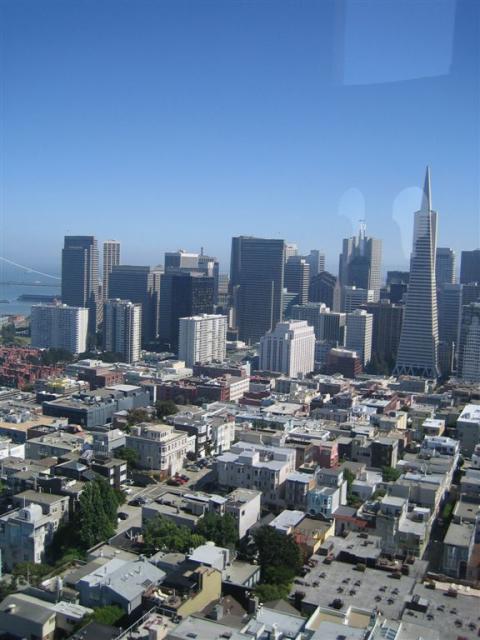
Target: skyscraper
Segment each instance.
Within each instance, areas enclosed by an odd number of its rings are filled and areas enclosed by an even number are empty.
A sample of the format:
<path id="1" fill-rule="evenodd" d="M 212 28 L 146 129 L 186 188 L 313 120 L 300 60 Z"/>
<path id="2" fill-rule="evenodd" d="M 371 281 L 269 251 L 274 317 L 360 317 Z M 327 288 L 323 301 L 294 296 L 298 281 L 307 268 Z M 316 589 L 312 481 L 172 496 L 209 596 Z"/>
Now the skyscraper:
<path id="1" fill-rule="evenodd" d="M 310 279 L 317 275 L 325 270 L 326 263 L 325 254 L 316 249 L 312 249 L 309 254 L 305 258 L 310 266 Z"/>
<path id="2" fill-rule="evenodd" d="M 172 269 L 161 276 L 160 313 L 160 338 L 165 345 L 169 345 L 170 350 L 176 351 L 178 347 L 179 333 L 179 322 L 180 318 L 195 316 L 202 314 L 212 314 L 214 309 L 214 278 L 197 271 L 176 270 Z"/>
<path id="3" fill-rule="evenodd" d="M 285 241 L 275 239 L 266 239 L 241 236 L 232 238 L 231 269 L 231 285 L 235 309 L 235 319 L 240 339 L 250 343 L 258 342 L 263 335 L 275 326 L 282 319 L 283 307 L 284 270 L 285 256 Z"/>
<path id="4" fill-rule="evenodd" d="M 279 322 L 273 330 L 269 331 L 260 339 L 260 366 L 261 370 L 283 373 L 289 376 L 294 377 L 309 373 L 314 370 L 315 335 L 313 327 L 309 326 L 306 321 L 294 320 L 286 322 Z"/>
<path id="5" fill-rule="evenodd" d="M 480 249 L 476 249 L 469 251 L 462 251 L 461 256 L 460 283 L 463 284 L 468 284 L 474 282 L 480 282 Z"/>
<path id="6" fill-rule="evenodd" d="M 455 283 L 455 277 L 456 257 L 455 253 L 452 249 L 443 247 L 436 248 L 436 282 L 437 288 L 443 284 L 451 284 Z"/>
<path id="7" fill-rule="evenodd" d="M 439 358 L 439 368 L 443 375 L 449 375 L 456 367 L 456 357 L 458 350 L 458 346 L 461 316 L 463 301 L 463 285 L 457 284 L 446 283 L 438 287 L 437 293 L 438 309 Z"/>
<path id="8" fill-rule="evenodd" d="M 461 325 L 458 355 L 458 373 L 461 378 L 469 382 L 480 383 L 480 303 L 471 303 L 463 307 Z"/>
<path id="9" fill-rule="evenodd" d="M 127 300 L 111 299 L 105 303 L 104 314 L 104 347 L 106 351 L 122 354 L 125 362 L 130 363 L 136 362 L 140 359 L 141 339 L 141 323 L 142 305 L 133 303 Z"/>
<path id="10" fill-rule="evenodd" d="M 400 339 L 404 309 L 403 305 L 394 304 L 385 299 L 375 303 L 368 303 L 363 306 L 373 317 L 372 352 L 378 360 L 386 363 L 390 370 L 394 367 Z"/>
<path id="11" fill-rule="evenodd" d="M 375 291 L 357 287 L 353 285 L 354 286 L 343 286 L 341 293 L 341 309 L 343 312 L 350 313 L 367 303 L 375 301 Z"/>
<path id="12" fill-rule="evenodd" d="M 127 300 L 133 303 L 141 304 L 142 308 L 142 340 L 144 344 L 156 339 L 157 327 L 157 319 L 156 314 L 159 292 L 156 287 L 158 286 L 159 278 L 155 277 L 156 271 L 147 266 L 129 265 L 114 265 L 109 276 L 109 296 L 113 299 Z"/>
<path id="13" fill-rule="evenodd" d="M 203 364 L 214 362 L 222 362 L 226 356 L 226 343 L 227 317 L 222 315 L 208 314 L 203 314 L 179 319 L 179 359 L 184 361 L 189 368 L 198 363 Z"/>
<path id="14" fill-rule="evenodd" d="M 431 197 L 430 172 L 427 166 L 421 209 L 414 214 L 414 230 L 413 245 L 410 263 L 410 277 L 404 318 L 394 374 L 399 375 L 405 374 L 430 378 L 439 378 L 438 355 L 437 297 L 436 293 L 435 270 L 437 224 L 437 213 L 432 210 Z"/>
<path id="15" fill-rule="evenodd" d="M 345 338 L 346 314 L 331 311 L 324 303 L 313 303 L 311 302 L 303 305 L 293 305 L 291 311 L 291 318 L 297 320 L 303 320 L 308 322 L 308 324 L 314 328 L 316 340 L 326 341 L 333 346 L 343 346 Z"/>
<path id="16" fill-rule="evenodd" d="M 30 322 L 31 332 L 31 343 L 33 347 L 44 348 L 60 348 L 65 349 L 75 355 L 86 351 L 88 322 L 88 309 L 63 305 L 46 305 L 32 305 Z"/>
<path id="17" fill-rule="evenodd" d="M 309 273 L 310 267 L 307 261 L 300 256 L 291 256 L 287 261 L 285 265 L 284 281 L 284 285 L 288 292 L 296 294 L 295 304 L 304 304 L 308 302 L 309 280 Z"/>
<path id="18" fill-rule="evenodd" d="M 102 282 L 103 288 L 102 292 L 104 301 L 109 299 L 108 283 L 109 277 L 113 267 L 120 264 L 120 242 L 113 240 L 108 240 L 103 243 L 103 280 Z"/>
<path id="19" fill-rule="evenodd" d="M 325 304 L 334 311 L 339 311 L 341 304 L 341 292 L 338 280 L 336 277 L 327 271 L 323 271 L 319 274 L 314 276 L 310 281 L 308 298 L 310 302 L 320 302 Z"/>
<path id="20" fill-rule="evenodd" d="M 374 301 L 378 300 L 380 295 L 381 280 L 382 245 L 381 240 L 366 236 L 366 226 L 362 222 L 358 236 L 344 239 L 342 252 L 339 261 L 339 280 L 341 286 L 355 286 L 358 288 L 374 291 Z"/>
<path id="21" fill-rule="evenodd" d="M 347 323 L 346 348 L 356 352 L 364 367 L 371 361 L 372 345 L 373 315 L 362 309 L 357 309 L 347 315 Z"/>
<path id="22" fill-rule="evenodd" d="M 98 252 L 97 239 L 93 236 L 64 236 L 64 247 L 62 251 L 62 287 L 61 294 L 63 303 L 70 306 L 88 308 L 89 312 L 88 333 L 94 337 L 101 318 L 101 303 L 99 295 Z"/>

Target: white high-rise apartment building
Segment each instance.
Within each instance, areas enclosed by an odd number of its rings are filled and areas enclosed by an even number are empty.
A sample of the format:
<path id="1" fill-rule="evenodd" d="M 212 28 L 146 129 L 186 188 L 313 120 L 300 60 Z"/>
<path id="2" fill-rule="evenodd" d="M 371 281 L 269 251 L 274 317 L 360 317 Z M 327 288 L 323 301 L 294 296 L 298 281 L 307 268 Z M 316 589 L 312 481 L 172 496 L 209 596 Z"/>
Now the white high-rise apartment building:
<path id="1" fill-rule="evenodd" d="M 410 274 L 406 305 L 394 375 L 409 375 L 430 378 L 438 378 L 440 373 L 438 363 L 438 328 L 437 305 L 436 276 L 435 272 L 436 262 L 437 214 L 432 208 L 431 197 L 430 171 L 427 167 L 421 209 L 415 213 L 413 246 L 410 263 Z"/>
<path id="2" fill-rule="evenodd" d="M 104 350 L 122 354 L 127 363 L 137 362 L 140 358 L 141 346 L 142 306 L 143 305 L 126 300 L 115 299 L 106 301 L 104 311 Z"/>
<path id="3" fill-rule="evenodd" d="M 357 309 L 351 313 L 347 314 L 347 323 L 346 348 L 357 352 L 357 354 L 361 361 L 364 367 L 371 361 L 372 347 L 373 315 L 364 310 Z"/>
<path id="4" fill-rule="evenodd" d="M 88 323 L 88 308 L 63 305 L 33 305 L 31 311 L 31 343 L 33 347 L 44 348 L 63 348 L 74 354 L 82 353 L 86 351 Z"/>
<path id="5" fill-rule="evenodd" d="M 216 361 L 221 362 L 225 360 L 226 356 L 226 337 L 228 320 L 227 316 L 215 314 L 203 314 L 195 316 L 180 318 L 179 323 L 179 359 L 184 361 L 189 368 L 196 364 L 204 364 Z"/>
<path id="6" fill-rule="evenodd" d="M 103 285 L 102 292 L 104 301 L 109 299 L 109 276 L 112 270 L 113 266 L 116 266 L 120 264 L 120 242 L 113 240 L 108 240 L 103 243 Z"/>
<path id="7" fill-rule="evenodd" d="M 283 373 L 291 377 L 297 377 L 314 371 L 315 337 L 314 328 L 305 321 L 301 320 L 293 320 L 278 323 L 274 330 L 269 331 L 260 340 L 260 370 Z"/>

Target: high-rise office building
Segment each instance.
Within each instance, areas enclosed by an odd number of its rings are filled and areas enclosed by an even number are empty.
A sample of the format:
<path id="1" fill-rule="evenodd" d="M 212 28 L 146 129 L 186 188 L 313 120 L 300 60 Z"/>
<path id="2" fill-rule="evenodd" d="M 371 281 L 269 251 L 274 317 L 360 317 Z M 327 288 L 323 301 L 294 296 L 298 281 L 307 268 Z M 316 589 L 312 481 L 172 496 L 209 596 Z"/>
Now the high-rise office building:
<path id="1" fill-rule="evenodd" d="M 480 282 L 480 249 L 476 249 L 469 251 L 462 251 L 461 256 L 460 281 L 461 284 L 467 284 L 475 282 Z"/>
<path id="2" fill-rule="evenodd" d="M 113 267 L 120 264 L 120 242 L 113 240 L 108 240 L 103 243 L 103 272 L 102 289 L 103 301 L 108 300 L 109 296 L 108 286 L 109 282 L 109 276 Z"/>
<path id="3" fill-rule="evenodd" d="M 346 331 L 347 331 L 346 340 L 346 348 L 356 352 L 364 367 L 371 361 L 372 347 L 373 316 L 364 309 L 357 309 L 347 314 Z"/>
<path id="4" fill-rule="evenodd" d="M 314 329 L 305 321 L 293 320 L 286 322 L 279 322 L 275 328 L 269 331 L 260 339 L 260 369 L 266 371 L 279 372 L 291 377 L 296 377 L 310 373 L 314 370 L 315 339 Z"/>
<path id="5" fill-rule="evenodd" d="M 285 242 L 285 261 L 288 261 L 289 258 L 293 257 L 298 255 L 298 247 L 296 243 L 289 242 Z"/>
<path id="6" fill-rule="evenodd" d="M 326 267 L 326 261 L 325 254 L 318 250 L 312 249 L 309 254 L 304 258 L 308 263 L 310 267 L 310 279 L 324 271 Z"/>
<path id="7" fill-rule="evenodd" d="M 479 301 L 480 297 L 480 281 L 478 282 L 473 282 L 466 284 L 462 284 L 462 305 L 464 306 L 473 302 Z"/>
<path id="8" fill-rule="evenodd" d="M 199 254 L 194 252 L 188 252 L 182 249 L 175 252 L 165 252 L 164 263 L 165 273 L 172 269 L 185 269 L 190 270 L 198 268 Z"/>
<path id="9" fill-rule="evenodd" d="M 381 285 L 381 276 L 382 244 L 381 240 L 366 236 L 366 225 L 362 223 L 358 236 L 344 239 L 342 252 L 339 261 L 339 280 L 341 286 L 356 286 L 357 288 L 374 291 L 374 301 L 379 300 Z"/>
<path id="10" fill-rule="evenodd" d="M 214 278 L 206 276 L 199 271 L 171 270 L 162 275 L 161 282 L 160 307 L 160 340 L 172 351 L 176 351 L 178 347 L 179 333 L 179 318 L 195 316 L 202 314 L 212 314 L 214 310 Z"/>
<path id="11" fill-rule="evenodd" d="M 350 313 L 359 308 L 363 305 L 370 302 L 374 302 L 376 297 L 374 290 L 370 290 L 357 287 L 353 285 L 354 286 L 343 286 L 341 292 L 341 310 L 346 313 Z"/>
<path id="12" fill-rule="evenodd" d="M 31 334 L 31 346 L 39 348 L 58 348 L 65 349 L 75 355 L 85 352 L 87 348 L 88 309 L 83 307 L 76 307 L 63 305 L 32 305 L 30 322 Z"/>
<path id="13" fill-rule="evenodd" d="M 381 291 L 381 297 L 395 304 L 403 302 L 406 293 L 408 289 L 409 276 L 409 272 L 395 271 L 387 271 L 386 287 Z"/>
<path id="14" fill-rule="evenodd" d="M 101 302 L 99 294 L 98 249 L 96 238 L 92 236 L 64 236 L 64 247 L 62 251 L 62 285 L 61 292 L 62 302 L 69 306 L 88 308 L 89 312 L 89 326 L 88 331 L 90 336 L 94 336 L 101 320 Z"/>
<path id="15" fill-rule="evenodd" d="M 439 247 L 436 250 L 436 282 L 437 288 L 443 284 L 455 284 L 456 254 L 451 248 Z"/>
<path id="16" fill-rule="evenodd" d="M 387 300 L 382 300 L 378 302 L 365 304 L 364 307 L 373 317 L 372 342 L 372 355 L 374 354 L 378 360 L 383 361 L 393 369 L 397 354 L 400 338 L 403 319 L 404 307 L 401 305 L 391 303 Z"/>
<path id="17" fill-rule="evenodd" d="M 212 314 L 203 314 L 179 319 L 179 347 L 178 351 L 179 359 L 184 361 L 189 368 L 196 364 L 205 364 L 213 362 L 221 362 L 225 360 L 226 354 L 226 345 L 227 317 L 222 315 Z"/>
<path id="18" fill-rule="evenodd" d="M 460 336 L 458 355 L 458 376 L 468 382 L 476 383 L 480 383 L 480 303 L 473 302 L 463 307 L 462 314 Z"/>
<path id="19" fill-rule="evenodd" d="M 341 304 L 341 292 L 338 280 L 336 277 L 327 271 L 322 271 L 321 273 L 313 277 L 310 282 L 308 298 L 310 302 L 319 302 L 323 303 L 333 311 L 339 311 Z"/>
<path id="20" fill-rule="evenodd" d="M 104 347 L 106 351 L 122 354 L 124 361 L 131 364 L 140 360 L 141 344 L 141 325 L 142 305 L 127 300 L 111 299 L 105 303 L 104 312 Z"/>
<path id="21" fill-rule="evenodd" d="M 142 343 L 146 344 L 156 339 L 157 335 L 157 313 L 159 293 L 159 272 L 147 266 L 129 265 L 114 265 L 109 276 L 109 295 L 111 299 L 127 300 L 142 306 Z"/>
<path id="22" fill-rule="evenodd" d="M 304 304 L 308 302 L 309 280 L 309 271 L 310 267 L 307 261 L 300 256 L 291 256 L 285 264 L 284 285 L 288 292 L 296 294 L 295 304 Z"/>
<path id="23" fill-rule="evenodd" d="M 414 214 L 414 228 L 413 245 L 410 263 L 410 277 L 404 318 L 394 375 L 411 375 L 429 378 L 439 378 L 438 357 L 438 335 L 437 298 L 435 276 L 435 268 L 437 225 L 437 213 L 432 210 L 430 176 L 429 168 L 427 168 L 422 200 L 421 209 Z"/>
<path id="24" fill-rule="evenodd" d="M 202 248 L 200 254 L 193 252 L 188 252 L 184 250 L 179 250 L 175 252 L 165 252 L 165 272 L 173 270 L 177 271 L 180 270 L 191 272 L 196 271 L 214 279 L 214 304 L 218 304 L 219 276 L 219 260 L 215 257 L 205 255 Z"/>
<path id="25" fill-rule="evenodd" d="M 284 273 L 285 253 L 285 244 L 284 240 L 258 238 L 242 236 L 232 238 L 231 269 L 231 276 L 230 283 L 233 296 L 235 311 L 235 321 L 238 329 L 239 339 L 251 343 L 258 342 L 265 333 L 275 327 L 282 318 L 283 308 Z"/>
<path id="26" fill-rule="evenodd" d="M 437 289 L 438 315 L 439 353 L 439 367 L 442 375 L 450 375 L 456 368 L 456 357 L 458 350 L 458 346 L 463 299 L 463 285 L 459 284 L 444 283 Z"/>
<path id="27" fill-rule="evenodd" d="M 308 324 L 314 328 L 315 336 L 317 340 L 326 341 L 333 346 L 343 346 L 345 338 L 346 314 L 332 311 L 323 303 L 309 303 L 302 305 L 293 305 L 291 311 L 291 318 L 295 320 L 306 320 Z"/>

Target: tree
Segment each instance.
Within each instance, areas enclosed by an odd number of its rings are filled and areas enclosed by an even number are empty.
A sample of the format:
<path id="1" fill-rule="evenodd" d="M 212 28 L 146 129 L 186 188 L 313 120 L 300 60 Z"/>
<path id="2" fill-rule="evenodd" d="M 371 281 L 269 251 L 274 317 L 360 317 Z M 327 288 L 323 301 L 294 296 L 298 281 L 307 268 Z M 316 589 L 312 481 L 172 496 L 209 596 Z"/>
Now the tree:
<path id="1" fill-rule="evenodd" d="M 9 323 L 1 327 L 0 334 L 1 342 L 5 345 L 17 345 L 16 329 L 14 323 Z"/>
<path id="2" fill-rule="evenodd" d="M 355 475 L 350 469 L 346 468 L 344 470 L 344 478 L 347 482 L 347 491 L 350 491 L 351 486 L 355 480 Z"/>
<path id="3" fill-rule="evenodd" d="M 186 553 L 190 548 L 196 548 L 205 542 L 205 538 L 198 534 L 192 532 L 187 526 L 178 525 L 172 521 L 160 515 L 148 520 L 144 528 L 143 539 L 147 553 L 154 553 L 160 550 L 174 552 Z"/>
<path id="4" fill-rule="evenodd" d="M 130 426 L 143 422 L 147 422 L 151 421 L 151 417 L 149 413 L 146 409 L 142 408 L 135 408 L 137 409 L 132 409 L 128 411 L 127 416 L 127 424 Z"/>
<path id="5" fill-rule="evenodd" d="M 261 603 L 269 602 L 274 600 L 287 599 L 290 589 L 289 584 L 275 584 L 263 583 L 256 586 L 255 592 L 259 599 Z"/>
<path id="6" fill-rule="evenodd" d="M 50 348 L 42 351 L 40 358 L 41 364 L 49 366 L 50 365 L 54 365 L 58 363 L 69 363 L 73 362 L 74 358 L 72 353 L 66 349 L 60 348 Z"/>
<path id="7" fill-rule="evenodd" d="M 126 461 L 128 467 L 132 469 L 136 468 L 139 460 L 139 456 L 138 452 L 134 449 L 127 447 L 120 447 L 116 452 L 116 456 L 121 459 Z"/>
<path id="8" fill-rule="evenodd" d="M 386 466 L 382 468 L 382 480 L 385 482 L 394 482 L 400 477 L 401 473 L 400 471 L 392 467 Z"/>
<path id="9" fill-rule="evenodd" d="M 290 582 L 300 570 L 303 563 L 303 559 L 301 550 L 294 540 L 292 536 L 286 535 L 278 531 L 274 528 L 268 525 L 264 525 L 255 531 L 254 536 L 254 540 L 258 551 L 259 563 L 261 567 L 261 572 L 262 580 L 266 582 L 277 581 L 280 577 L 282 581 Z"/>
<path id="10" fill-rule="evenodd" d="M 52 569 L 52 568 L 44 564 L 36 564 L 32 562 L 22 562 L 15 565 L 12 574 L 16 579 L 21 578 L 25 581 L 34 586 L 38 586 L 44 578 Z"/>
<path id="11" fill-rule="evenodd" d="M 53 556 L 62 555 L 67 552 L 71 553 L 77 550 L 87 550 L 96 544 L 113 536 L 117 522 L 117 511 L 120 501 L 114 489 L 102 478 L 97 478 L 87 484 L 80 497 L 78 507 L 69 523 L 60 527 L 55 534 Z"/>
<path id="12" fill-rule="evenodd" d="M 208 513 L 198 521 L 196 528 L 196 532 L 206 539 L 212 541 L 217 545 L 223 547 L 233 547 L 236 543 L 238 539 L 238 530 L 235 518 L 230 514 L 221 515 L 214 513 Z"/>
<path id="13" fill-rule="evenodd" d="M 162 400 L 156 403 L 156 409 L 157 417 L 161 420 L 170 415 L 172 415 L 178 412 L 177 406 L 173 400 Z"/>
<path id="14" fill-rule="evenodd" d="M 99 607 L 94 610 L 93 619 L 95 622 L 106 625 L 113 626 L 125 615 L 121 607 L 114 605 L 106 605 L 108 606 Z"/>

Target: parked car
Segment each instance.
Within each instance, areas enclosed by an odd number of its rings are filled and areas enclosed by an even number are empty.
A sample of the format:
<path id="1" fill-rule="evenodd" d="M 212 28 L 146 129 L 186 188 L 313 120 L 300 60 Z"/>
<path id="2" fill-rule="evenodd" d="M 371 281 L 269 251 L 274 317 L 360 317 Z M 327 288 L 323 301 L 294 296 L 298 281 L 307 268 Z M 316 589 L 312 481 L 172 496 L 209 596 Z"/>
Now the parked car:
<path id="1" fill-rule="evenodd" d="M 118 518 L 121 520 L 125 520 L 129 518 L 129 514 L 124 512 L 119 512 L 118 514 Z"/>

